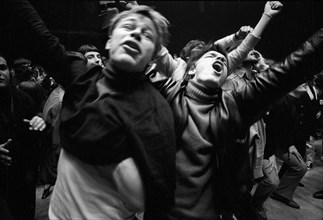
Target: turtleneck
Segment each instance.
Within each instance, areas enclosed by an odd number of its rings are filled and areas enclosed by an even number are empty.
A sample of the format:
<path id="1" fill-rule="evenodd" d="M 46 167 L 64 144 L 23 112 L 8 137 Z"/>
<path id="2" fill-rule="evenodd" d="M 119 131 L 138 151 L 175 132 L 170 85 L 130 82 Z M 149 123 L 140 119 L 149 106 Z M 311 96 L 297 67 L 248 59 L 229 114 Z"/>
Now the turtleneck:
<path id="1" fill-rule="evenodd" d="M 186 94 L 190 97 L 198 101 L 203 102 L 209 103 L 213 103 L 217 102 L 217 101 L 221 95 L 222 91 L 221 89 L 216 89 L 218 90 L 208 88 L 201 84 L 197 82 L 190 80 L 187 85 L 186 90 Z"/>
<path id="2" fill-rule="evenodd" d="M 135 87 L 139 84 L 144 80 L 145 80 L 145 76 L 144 71 L 140 72 L 131 72 L 122 70 L 114 65 L 108 62 L 102 72 L 106 78 L 106 82 L 109 87 L 115 90 L 127 90 Z"/>

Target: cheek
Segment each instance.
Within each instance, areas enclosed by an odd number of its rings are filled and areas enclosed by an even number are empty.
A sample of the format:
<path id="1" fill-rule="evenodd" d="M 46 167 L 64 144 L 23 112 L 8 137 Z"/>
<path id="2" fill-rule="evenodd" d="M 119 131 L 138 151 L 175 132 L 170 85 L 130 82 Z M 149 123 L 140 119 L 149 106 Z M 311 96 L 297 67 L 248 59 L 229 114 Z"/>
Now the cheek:
<path id="1" fill-rule="evenodd" d="M 228 75 L 227 69 L 226 67 L 223 71 L 223 72 L 221 76 L 221 81 L 222 83 L 227 79 Z"/>
<path id="2" fill-rule="evenodd" d="M 10 73 L 9 72 L 5 72 L 4 74 L 3 72 L 3 75 L 5 79 L 6 82 L 9 82 L 10 80 Z"/>
<path id="3" fill-rule="evenodd" d="M 145 58 L 145 60 L 151 60 L 155 51 L 155 47 L 156 48 L 154 44 L 150 42 L 146 43 L 144 43 L 143 48 L 143 52 L 142 50 L 143 55 Z"/>

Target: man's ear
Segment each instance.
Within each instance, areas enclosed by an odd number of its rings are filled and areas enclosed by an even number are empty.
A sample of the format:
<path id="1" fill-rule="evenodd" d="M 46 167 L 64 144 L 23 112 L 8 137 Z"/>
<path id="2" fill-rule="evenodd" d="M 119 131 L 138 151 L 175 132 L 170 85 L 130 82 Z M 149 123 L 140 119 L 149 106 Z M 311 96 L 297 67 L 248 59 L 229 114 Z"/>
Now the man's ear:
<path id="1" fill-rule="evenodd" d="M 105 49 L 108 50 L 111 48 L 111 39 L 110 39 L 106 42 Z"/>
<path id="2" fill-rule="evenodd" d="M 188 75 L 195 75 L 196 70 L 196 66 L 194 63 L 190 68 L 188 72 Z"/>

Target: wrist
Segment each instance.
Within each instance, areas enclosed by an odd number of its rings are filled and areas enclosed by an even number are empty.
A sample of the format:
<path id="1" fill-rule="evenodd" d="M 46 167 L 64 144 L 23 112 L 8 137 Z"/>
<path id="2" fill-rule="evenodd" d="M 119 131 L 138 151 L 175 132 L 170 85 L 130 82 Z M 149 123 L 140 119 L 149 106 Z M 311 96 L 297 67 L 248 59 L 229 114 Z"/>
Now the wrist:
<path id="1" fill-rule="evenodd" d="M 272 15 L 266 14 L 268 13 L 263 13 L 263 15 L 269 17 L 267 18 L 272 19 Z"/>

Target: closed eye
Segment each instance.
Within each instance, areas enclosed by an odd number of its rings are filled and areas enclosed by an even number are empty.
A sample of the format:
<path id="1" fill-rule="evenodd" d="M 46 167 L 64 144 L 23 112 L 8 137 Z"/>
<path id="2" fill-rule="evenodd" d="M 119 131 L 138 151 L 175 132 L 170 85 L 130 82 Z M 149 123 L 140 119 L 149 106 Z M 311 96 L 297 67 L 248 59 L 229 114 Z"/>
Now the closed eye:
<path id="1" fill-rule="evenodd" d="M 133 25 L 129 23 L 126 23 L 120 27 L 127 29 L 128 30 L 133 30 L 135 28 L 134 25 Z"/>
<path id="2" fill-rule="evenodd" d="M 153 39 L 153 36 L 151 32 L 149 31 L 143 31 L 142 35 L 151 40 Z"/>

